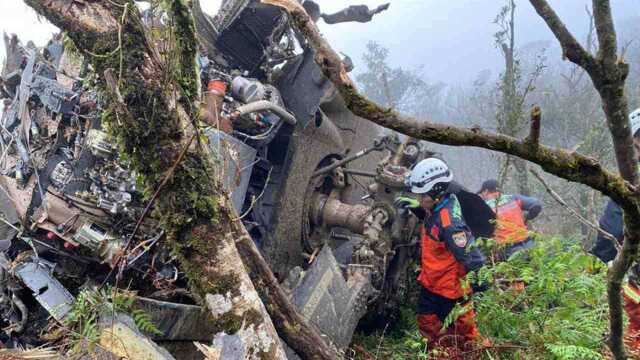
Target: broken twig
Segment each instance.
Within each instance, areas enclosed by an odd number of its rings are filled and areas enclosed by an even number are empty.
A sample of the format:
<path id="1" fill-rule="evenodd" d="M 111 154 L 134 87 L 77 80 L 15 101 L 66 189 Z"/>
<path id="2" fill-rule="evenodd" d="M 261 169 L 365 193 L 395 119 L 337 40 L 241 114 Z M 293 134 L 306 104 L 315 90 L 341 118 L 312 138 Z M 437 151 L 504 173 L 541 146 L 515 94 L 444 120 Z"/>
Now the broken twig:
<path id="1" fill-rule="evenodd" d="M 537 147 L 539 144 L 540 136 L 541 108 L 536 105 L 531 111 L 531 116 L 530 133 L 526 141 L 532 146 Z"/>
<path id="2" fill-rule="evenodd" d="M 597 225 L 585 218 L 572 208 L 561 198 L 559 194 L 552 189 L 544 180 L 538 172 L 533 169 L 528 169 L 538 180 L 545 188 L 548 193 L 562 206 L 568 210 L 576 219 L 585 225 L 595 230 L 606 238 L 613 242 L 615 247 L 618 252 L 620 251 L 620 245 L 615 237 L 611 234 L 605 231 Z"/>

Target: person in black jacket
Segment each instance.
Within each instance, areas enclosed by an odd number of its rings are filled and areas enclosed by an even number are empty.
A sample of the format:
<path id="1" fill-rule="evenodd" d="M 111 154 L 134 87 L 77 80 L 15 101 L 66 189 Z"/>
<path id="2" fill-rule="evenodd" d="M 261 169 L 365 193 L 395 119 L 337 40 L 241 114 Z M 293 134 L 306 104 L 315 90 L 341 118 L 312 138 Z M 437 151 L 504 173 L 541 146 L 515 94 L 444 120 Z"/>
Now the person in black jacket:
<path id="1" fill-rule="evenodd" d="M 595 245 L 591 250 L 592 253 L 605 263 L 612 261 L 617 255 L 617 250 L 613 241 L 608 235 L 613 235 L 618 243 L 622 243 L 624 236 L 624 229 L 622 211 L 618 205 L 613 201 L 609 199 L 604 212 L 599 222 L 600 228 L 608 234 L 599 232 L 597 238 Z M 623 286 L 624 307 L 629 319 L 625 340 L 632 351 L 640 351 L 640 266 L 636 263 L 631 268 L 628 274 L 628 283 Z M 634 111 L 630 114 L 631 130 L 633 135 L 634 147 L 636 151 L 636 157 L 640 162 L 640 108 Z"/>

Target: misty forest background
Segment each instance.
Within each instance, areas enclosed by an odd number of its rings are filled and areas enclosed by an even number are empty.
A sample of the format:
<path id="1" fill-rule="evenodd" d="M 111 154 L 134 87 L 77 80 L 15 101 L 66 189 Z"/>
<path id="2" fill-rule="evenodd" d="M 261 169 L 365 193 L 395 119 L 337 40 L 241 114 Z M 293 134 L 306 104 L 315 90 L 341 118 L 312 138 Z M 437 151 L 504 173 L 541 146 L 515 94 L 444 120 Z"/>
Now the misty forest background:
<path id="1" fill-rule="evenodd" d="M 534 41 L 521 44 L 517 42 L 519 34 L 517 11 L 511 12 L 513 3 L 507 0 L 505 5 L 493 20 L 496 31 L 494 35 L 495 50 L 502 56 L 502 70 L 498 75 L 489 70 L 482 70 L 466 82 L 456 85 L 430 80 L 428 58 L 423 66 L 410 68 L 395 65 L 391 59 L 393 55 L 385 46 L 374 40 L 369 41 L 361 60 L 364 65 L 354 69 L 355 78 L 361 91 L 374 101 L 407 114 L 466 127 L 478 126 L 486 130 L 504 133 L 521 138 L 528 134 L 531 108 L 538 104 L 542 110 L 542 140 L 550 146 L 566 148 L 600 159 L 607 168 L 615 171 L 614 155 L 599 97 L 586 73 L 575 65 L 563 60 L 557 41 Z M 477 148 L 444 146 L 429 143 L 428 147 L 439 153 L 453 169 L 456 179 L 472 190 L 477 190 L 482 182 L 489 178 L 498 178 L 507 192 L 520 192 L 541 198 L 547 206 L 533 227 L 542 232 L 573 237 L 578 235 L 584 239 L 586 249 L 595 236 L 594 230 L 567 216 L 567 210 L 545 192 L 544 186 L 526 170 L 532 166 L 501 154 Z M 627 93 L 631 110 L 640 106 L 640 23 L 638 17 L 630 17 L 616 23 L 625 61 L 629 63 L 631 71 L 627 83 Z M 545 181 L 573 208 L 586 218 L 596 223 L 605 203 L 601 195 L 588 187 L 545 176 Z M 593 52 L 596 48 L 595 31 L 590 24 L 581 40 Z M 591 17 L 588 8 L 576 16 Z M 515 3 L 515 8 L 528 5 Z"/>
<path id="2" fill-rule="evenodd" d="M 437 153 L 452 167 L 455 179 L 475 192 L 485 179 L 496 178 L 501 182 L 506 193 L 520 193 L 537 197 L 545 203 L 543 213 L 529 225 L 539 244 L 528 260 L 516 256 L 506 263 L 488 267 L 479 275 L 491 279 L 494 285 L 490 290 L 474 298 L 481 332 L 495 343 L 481 354 L 483 358 L 552 359 L 602 359 L 608 355 L 604 345 L 608 319 L 604 284 L 606 267 L 588 253 L 595 240 L 596 230 L 571 214 L 570 207 L 592 224 L 597 224 L 607 199 L 591 188 L 543 174 L 544 182 L 557 193 L 566 204 L 562 205 L 548 193 L 544 185 L 528 170 L 539 167 L 518 159 L 483 149 L 424 144 Z M 498 75 L 490 70 L 480 71 L 472 78 L 456 86 L 430 79 L 428 57 L 420 67 L 397 66 L 391 59 L 396 58 L 392 52 L 379 42 L 369 41 L 361 61 L 364 65 L 354 70 L 356 80 L 361 91 L 372 100 L 412 116 L 465 127 L 476 127 L 521 138 L 529 133 L 531 109 L 537 104 L 542 110 L 541 140 L 550 146 L 570 149 L 599 159 L 606 168 L 616 171 L 612 144 L 598 94 L 584 70 L 563 59 L 557 41 L 518 42 L 520 31 L 517 8 L 530 5 L 508 0 L 492 20 L 495 28 L 493 44 L 502 59 Z M 417 331 L 412 305 L 415 301 L 415 288 L 407 283 L 407 307 L 402 310 L 402 321 L 398 324 L 372 333 L 359 333 L 352 349 L 355 358 L 369 359 L 398 358 L 432 358 L 438 355 L 426 347 Z M 631 68 L 626 89 L 631 111 L 640 106 L 640 23 L 638 17 L 627 17 L 616 21 L 622 55 Z M 591 53 L 597 52 L 597 40 L 589 7 L 574 16 L 590 19 L 587 27 L 575 33 L 584 35 L 579 39 Z M 523 293 L 515 293 L 504 284 L 513 279 L 524 280 L 529 284 Z M 488 253 L 492 246 L 485 244 Z"/>

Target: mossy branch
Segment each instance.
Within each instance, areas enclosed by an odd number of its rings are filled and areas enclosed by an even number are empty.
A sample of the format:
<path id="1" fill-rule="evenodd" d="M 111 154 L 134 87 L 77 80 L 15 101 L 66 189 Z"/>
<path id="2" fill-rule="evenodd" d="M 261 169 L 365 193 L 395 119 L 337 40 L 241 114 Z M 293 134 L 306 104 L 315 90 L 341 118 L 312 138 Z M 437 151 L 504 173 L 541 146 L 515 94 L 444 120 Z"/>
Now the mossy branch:
<path id="1" fill-rule="evenodd" d="M 178 62 L 179 66 L 176 80 L 180 86 L 182 98 L 180 100 L 188 115 L 194 119 L 198 116 L 195 105 L 195 101 L 200 98 L 200 77 L 197 60 L 198 52 L 197 34 L 194 20 L 189 6 L 182 0 L 169 1 L 168 10 L 169 15 L 173 22 L 171 29 L 174 35 L 176 51 L 178 55 Z"/>
<path id="2" fill-rule="evenodd" d="M 617 175 L 605 169 L 596 159 L 581 154 L 542 145 L 532 149 L 525 141 L 501 134 L 488 133 L 478 128 L 470 129 L 447 125 L 403 115 L 395 111 L 380 106 L 360 94 L 346 72 L 339 57 L 320 34 L 314 23 L 299 4 L 293 0 L 263 0 L 264 3 L 282 7 L 290 13 L 294 23 L 315 51 L 315 59 L 325 75 L 330 79 L 342 96 L 348 108 L 356 115 L 369 120 L 379 125 L 418 139 L 454 146 L 473 146 L 510 154 L 538 164 L 546 171 L 564 179 L 585 184 L 611 197 L 625 208 L 640 216 L 637 205 L 632 198 L 635 187 Z"/>

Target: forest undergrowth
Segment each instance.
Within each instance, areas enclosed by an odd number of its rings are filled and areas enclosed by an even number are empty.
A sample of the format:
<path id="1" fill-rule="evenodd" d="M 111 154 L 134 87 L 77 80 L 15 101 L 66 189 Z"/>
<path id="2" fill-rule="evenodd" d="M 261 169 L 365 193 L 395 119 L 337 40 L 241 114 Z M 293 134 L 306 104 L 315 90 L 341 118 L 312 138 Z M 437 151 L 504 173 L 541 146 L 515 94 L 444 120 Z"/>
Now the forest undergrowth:
<path id="1" fill-rule="evenodd" d="M 536 246 L 526 253 L 516 253 L 507 262 L 495 263 L 491 262 L 473 277 L 491 283 L 488 290 L 473 296 L 480 333 L 490 340 L 491 346 L 478 348 L 465 354 L 463 358 L 484 359 L 558 359 L 562 360 L 577 359 L 594 360 L 607 358 L 604 350 L 608 319 L 606 299 L 606 266 L 596 258 L 583 251 L 578 240 L 543 236 L 536 236 Z M 438 350 L 428 348 L 419 333 L 414 313 L 417 284 L 414 276 L 409 276 L 405 306 L 400 311 L 400 320 L 395 324 L 371 334 L 357 333 L 350 349 L 349 358 L 366 360 L 379 359 L 439 359 Z M 488 254 L 496 247 L 486 241 L 483 246 Z M 524 289 L 513 284 L 524 283 Z M 446 323 L 455 319 L 446 319 Z"/>

